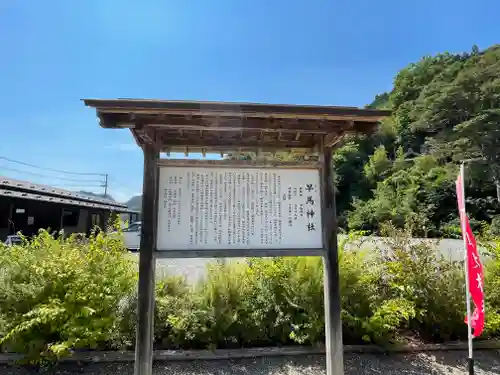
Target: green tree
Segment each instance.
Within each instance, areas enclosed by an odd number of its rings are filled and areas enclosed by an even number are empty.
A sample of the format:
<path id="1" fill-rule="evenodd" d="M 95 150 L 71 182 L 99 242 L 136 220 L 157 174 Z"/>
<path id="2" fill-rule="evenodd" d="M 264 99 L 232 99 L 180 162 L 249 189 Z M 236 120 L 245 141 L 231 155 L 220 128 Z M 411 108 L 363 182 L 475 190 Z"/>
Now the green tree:
<path id="1" fill-rule="evenodd" d="M 457 126 L 456 130 L 463 140 L 462 145 L 465 149 L 463 154 L 471 158 L 478 158 L 487 162 L 487 167 L 495 184 L 496 188 L 497 199 L 500 204 L 500 109 L 489 109 L 479 114 L 473 118 Z M 498 86 L 500 94 L 500 83 Z"/>
<path id="2" fill-rule="evenodd" d="M 399 229 L 410 224 L 416 227 L 414 235 L 440 236 L 446 234 L 453 225 L 457 215 L 454 183 L 460 162 L 466 159 L 478 159 L 475 163 L 467 166 L 466 173 L 467 207 L 473 221 L 490 223 L 492 218 L 500 214 L 500 133 L 498 125 L 500 118 L 500 46 L 496 45 L 481 52 L 475 45 L 470 52 L 458 54 L 445 53 L 434 56 L 427 56 L 403 69 L 395 77 L 393 89 L 388 93 L 378 95 L 368 108 L 390 108 L 394 114 L 383 122 L 375 138 L 368 141 L 360 137 L 355 138 L 344 148 L 339 149 L 336 161 L 341 160 L 337 169 L 339 216 L 346 218 L 342 223 L 349 228 L 378 231 L 382 222 L 392 220 Z M 361 170 L 354 161 L 364 162 Z"/>
<path id="3" fill-rule="evenodd" d="M 387 177 L 392 168 L 392 161 L 388 157 L 385 147 L 382 145 L 375 149 L 374 153 L 369 159 L 368 163 L 364 167 L 364 172 L 366 177 L 370 182 L 375 183 Z"/>

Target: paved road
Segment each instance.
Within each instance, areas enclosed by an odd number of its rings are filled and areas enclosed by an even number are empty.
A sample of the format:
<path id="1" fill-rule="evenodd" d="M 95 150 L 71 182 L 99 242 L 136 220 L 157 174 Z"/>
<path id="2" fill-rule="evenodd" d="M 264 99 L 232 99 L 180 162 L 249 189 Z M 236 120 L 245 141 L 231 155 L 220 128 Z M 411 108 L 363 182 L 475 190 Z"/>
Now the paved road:
<path id="1" fill-rule="evenodd" d="M 186 259 L 157 259 L 157 280 L 168 274 L 175 275 L 184 275 L 189 282 L 195 282 L 204 276 L 208 263 L 215 261 L 215 259 L 205 258 L 190 258 Z M 461 261 L 463 258 L 463 244 L 462 240 L 446 239 L 440 241 L 438 248 L 440 253 L 447 258 L 456 261 Z M 361 245 L 357 244 L 353 244 L 348 247 L 352 250 L 360 247 L 364 249 L 374 248 L 376 245 L 382 252 L 388 248 L 379 238 L 367 237 L 361 241 Z M 244 258 L 228 258 L 227 261 L 244 261 Z"/>
<path id="2" fill-rule="evenodd" d="M 199 361 L 193 362 L 176 362 L 172 363 L 160 362 L 155 363 L 153 374 L 158 375 L 325 375 L 324 356 L 303 356 L 305 357 L 285 358 L 281 357 L 238 360 Z M 389 356 L 362 354 L 364 355 L 347 354 L 345 361 L 346 375 L 424 375 L 428 374 L 439 375 L 467 375 L 465 364 L 466 352 L 436 352 L 434 353 L 420 353 L 408 355 L 393 355 Z M 133 375 L 133 363 L 109 363 L 107 364 L 91 364 L 80 366 L 72 364 L 65 364 L 53 369 L 41 373 L 49 375 Z M 476 375 L 495 375 L 500 373 L 500 351 L 477 352 Z M 0 367 L 0 375 L 34 375 L 40 373 L 32 369 L 17 367 Z"/>
<path id="3" fill-rule="evenodd" d="M 185 277 L 188 282 L 194 283 L 202 278 L 206 273 L 207 266 L 211 263 L 218 261 L 220 262 L 225 260 L 208 259 L 206 258 L 188 258 L 184 259 L 158 259 L 156 265 L 156 271 L 157 279 L 161 279 L 167 275 L 181 275 Z M 226 261 L 245 261 L 245 258 L 232 258 Z"/>

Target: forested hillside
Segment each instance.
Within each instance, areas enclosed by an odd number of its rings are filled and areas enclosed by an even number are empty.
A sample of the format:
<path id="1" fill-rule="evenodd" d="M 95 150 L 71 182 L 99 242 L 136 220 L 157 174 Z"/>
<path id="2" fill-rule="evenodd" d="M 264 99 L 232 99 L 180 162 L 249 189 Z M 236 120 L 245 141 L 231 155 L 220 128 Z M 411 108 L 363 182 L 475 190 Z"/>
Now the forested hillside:
<path id="1" fill-rule="evenodd" d="M 391 109 L 394 115 L 382 124 L 377 134 L 369 137 L 352 137 L 334 155 L 338 194 L 337 199 L 340 225 L 346 229 L 362 230 L 379 234 L 382 223 L 392 221 L 395 226 L 410 228 L 415 236 L 453 236 L 457 229 L 457 213 L 455 191 L 455 183 L 460 161 L 469 159 L 466 169 L 466 179 L 467 209 L 476 227 L 493 223 L 491 230 L 496 230 L 497 215 L 500 214 L 500 97 L 500 44 L 483 51 L 474 46 L 471 53 L 453 54 L 447 53 L 424 58 L 400 71 L 395 77 L 392 92 L 378 95 L 369 107 Z"/>

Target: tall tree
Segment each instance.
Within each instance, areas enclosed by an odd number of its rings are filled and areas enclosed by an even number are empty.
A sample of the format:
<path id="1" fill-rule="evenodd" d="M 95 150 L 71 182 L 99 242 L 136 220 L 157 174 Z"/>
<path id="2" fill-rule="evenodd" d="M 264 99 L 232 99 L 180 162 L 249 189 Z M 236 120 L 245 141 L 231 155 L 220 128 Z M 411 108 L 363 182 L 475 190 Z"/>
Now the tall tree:
<path id="1" fill-rule="evenodd" d="M 388 135 L 383 142 L 372 141 L 369 148 L 362 148 L 362 138 L 355 139 L 347 148 L 338 150 L 341 167 L 336 169 L 340 183 L 339 200 L 342 210 L 339 214 L 347 218 L 345 224 L 354 229 L 363 229 L 377 232 L 381 222 L 389 220 L 401 227 L 417 220 L 423 223 L 416 234 L 436 236 L 443 235 L 447 226 L 455 220 L 456 214 L 454 179 L 461 161 L 472 158 L 481 160 L 468 168 L 467 191 L 470 213 L 478 220 L 490 222 L 500 211 L 500 44 L 481 51 L 475 45 L 470 52 L 455 54 L 446 53 L 433 56 L 427 56 L 397 73 L 391 93 L 378 95 L 368 107 L 377 108 L 390 108 L 394 115 L 383 124 L 380 130 Z M 354 160 L 363 160 L 363 168 L 356 167 Z"/>
<path id="2" fill-rule="evenodd" d="M 482 112 L 473 118 L 457 126 L 456 130 L 461 137 L 460 144 L 464 150 L 464 154 L 470 158 L 484 160 L 490 173 L 492 179 L 496 187 L 497 199 L 500 204 L 500 109 L 491 109 Z"/>

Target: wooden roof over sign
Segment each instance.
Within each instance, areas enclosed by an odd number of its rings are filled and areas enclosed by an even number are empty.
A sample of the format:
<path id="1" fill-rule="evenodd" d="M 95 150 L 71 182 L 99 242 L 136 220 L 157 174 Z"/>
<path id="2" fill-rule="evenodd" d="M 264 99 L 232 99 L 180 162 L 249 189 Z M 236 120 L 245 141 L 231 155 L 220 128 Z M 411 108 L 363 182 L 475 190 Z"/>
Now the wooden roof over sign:
<path id="1" fill-rule="evenodd" d="M 323 139 L 327 147 L 334 147 L 346 133 L 371 133 L 381 119 L 390 115 L 390 111 L 330 106 L 283 105 L 245 103 L 119 99 L 112 100 L 100 99 L 84 99 L 85 105 L 95 108 L 102 128 L 129 128 L 139 146 L 148 143 L 155 143 L 162 152 L 220 152 L 289 149 L 313 149 Z"/>

